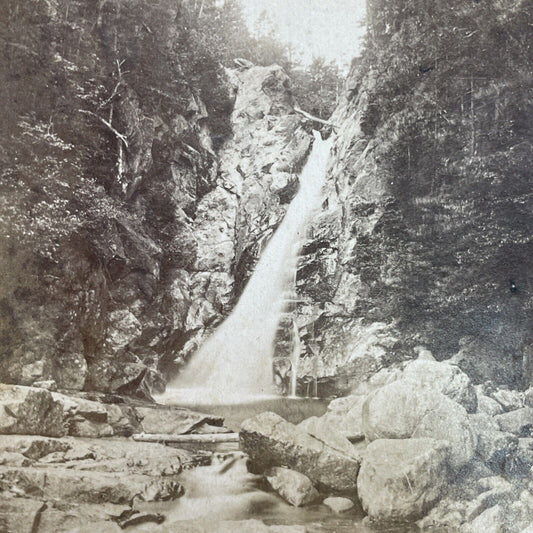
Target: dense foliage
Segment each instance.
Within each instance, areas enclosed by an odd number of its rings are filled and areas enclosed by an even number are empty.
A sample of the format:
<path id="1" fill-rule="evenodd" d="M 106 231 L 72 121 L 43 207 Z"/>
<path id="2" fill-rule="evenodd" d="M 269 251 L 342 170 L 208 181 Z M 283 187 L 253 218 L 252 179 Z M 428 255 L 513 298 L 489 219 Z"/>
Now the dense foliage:
<path id="1" fill-rule="evenodd" d="M 358 103 L 363 133 L 368 143 L 367 160 L 387 198 L 379 208 L 385 211 L 373 236 L 360 236 L 353 267 L 372 290 L 365 313 L 380 302 L 380 317 L 397 317 L 404 332 L 411 331 L 443 358 L 470 344 L 479 362 L 472 372 L 478 378 L 492 366 L 492 379 L 520 377 L 523 355 L 532 343 L 533 279 L 530 263 L 533 246 L 531 235 L 533 125 L 529 119 L 533 114 L 533 99 L 530 86 L 533 75 L 533 4 L 530 0 L 450 2 L 370 0 L 369 5 L 369 31 L 362 65 L 354 76 L 352 101 Z M 356 208 L 371 214 L 377 212 L 374 204 Z M 519 290 L 510 292 L 511 281 Z"/>

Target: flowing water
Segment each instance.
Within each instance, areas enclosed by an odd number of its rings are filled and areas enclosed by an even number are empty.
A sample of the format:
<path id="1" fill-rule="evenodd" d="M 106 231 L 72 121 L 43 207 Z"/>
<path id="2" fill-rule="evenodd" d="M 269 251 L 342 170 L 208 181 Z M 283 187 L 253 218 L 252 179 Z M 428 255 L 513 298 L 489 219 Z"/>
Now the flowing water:
<path id="1" fill-rule="evenodd" d="M 310 505 L 303 508 L 296 508 L 283 501 L 280 497 L 269 490 L 262 478 L 248 472 L 246 466 L 246 457 L 240 452 L 213 457 L 213 463 L 209 466 L 201 467 L 181 473 L 180 480 L 185 489 L 185 495 L 174 502 L 160 503 L 157 510 L 167 517 L 162 525 L 148 524 L 132 528 L 132 532 L 141 533 L 197 533 L 201 531 L 221 531 L 225 533 L 251 533 L 261 531 L 257 526 L 242 524 L 222 524 L 227 521 L 259 520 L 268 525 L 305 525 L 307 533 L 376 533 L 376 530 L 365 527 L 361 522 L 363 516 L 361 510 L 356 508 L 340 515 L 335 513 L 323 504 Z M 417 528 L 400 527 L 380 531 L 400 533 L 416 532 Z M 153 512 L 155 504 L 151 503 L 148 508 Z"/>
<path id="2" fill-rule="evenodd" d="M 325 180 L 326 167 L 332 139 L 322 140 L 321 135 L 315 131 L 315 141 L 309 158 L 301 174 L 299 191 L 291 203 L 282 222 L 269 242 L 262 255 L 233 312 L 201 347 L 175 381 L 167 387 L 167 392 L 157 400 L 178 403 L 180 399 L 196 403 L 240 403 L 245 396 L 269 398 L 274 394 L 272 360 L 277 329 L 286 303 L 284 299 L 297 266 L 299 250 L 309 221 L 321 204 L 321 190 Z"/>

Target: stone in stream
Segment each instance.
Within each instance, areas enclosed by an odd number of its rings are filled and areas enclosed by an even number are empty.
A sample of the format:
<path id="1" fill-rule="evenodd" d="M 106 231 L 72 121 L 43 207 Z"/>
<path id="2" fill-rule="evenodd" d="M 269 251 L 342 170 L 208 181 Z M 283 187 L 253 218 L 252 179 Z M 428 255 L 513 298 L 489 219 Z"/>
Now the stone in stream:
<path id="1" fill-rule="evenodd" d="M 356 489 L 356 482 L 360 463 L 360 459 L 355 453 L 348 455 L 331 447 L 274 413 L 266 412 L 242 422 L 240 436 L 241 449 L 250 456 L 251 469 L 255 472 L 262 472 L 274 466 L 285 466 L 304 474 L 319 488 L 340 492 L 354 493 Z"/>
<path id="2" fill-rule="evenodd" d="M 438 501 L 447 485 L 449 446 L 445 443 L 430 439 L 383 439 L 372 442 L 366 449 L 357 480 L 358 495 L 364 509 L 372 521 L 386 523 L 407 522 L 420 518 Z"/>
<path id="3" fill-rule="evenodd" d="M 323 503 L 325 505 L 335 512 L 340 513 L 346 512 L 354 507 L 353 501 L 347 498 L 339 497 L 329 497 L 324 500 Z"/>
<path id="4" fill-rule="evenodd" d="M 296 471 L 285 468 L 277 467 L 273 467 L 266 472 L 265 476 L 272 489 L 276 491 L 282 498 L 292 505 L 298 507 L 313 503 L 319 498 L 319 494 L 308 477 Z"/>

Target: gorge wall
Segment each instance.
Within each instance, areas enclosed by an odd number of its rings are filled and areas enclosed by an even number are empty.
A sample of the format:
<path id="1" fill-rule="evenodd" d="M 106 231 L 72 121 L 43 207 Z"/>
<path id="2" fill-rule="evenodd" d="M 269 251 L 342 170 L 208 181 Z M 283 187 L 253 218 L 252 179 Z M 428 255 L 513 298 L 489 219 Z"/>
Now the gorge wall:
<path id="1" fill-rule="evenodd" d="M 263 244 L 279 221 L 296 188 L 296 174 L 310 146 L 310 137 L 300 126 L 288 88 L 288 77 L 277 67 L 226 74 L 194 24 L 199 16 L 194 2 L 93 1 L 41 0 L 34 2 L 7 1 L 1 23 L 2 64 L 0 89 L 4 103 L 2 110 L 0 202 L 0 381 L 27 384 L 54 378 L 60 388 L 115 392 L 162 391 L 165 376 L 176 371 L 175 357 L 187 357 L 205 334 L 229 312 Z"/>
<path id="2" fill-rule="evenodd" d="M 34 2 L 9 0 L 0 24 L 2 110 L 0 200 L 0 381 L 27 384 L 53 378 L 60 388 L 122 392 L 157 391 L 233 308 L 264 246 L 280 222 L 297 188 L 297 177 L 311 145 L 310 124 L 295 112 L 289 79 L 280 67 L 246 67 L 224 71 L 194 26 L 192 2 L 124 0 L 39 0 Z M 453 358 L 475 379 L 520 386 L 529 380 L 532 341 L 532 238 L 531 153 L 533 127 L 526 118 L 532 113 L 532 1 L 454 2 L 441 6 L 425 0 L 368 0 L 368 37 L 362 59 L 351 70 L 338 108 L 331 120 L 336 134 L 324 204 L 305 242 L 297 280 L 300 303 L 294 313 L 303 345 L 301 379 L 318 374 L 327 393 L 342 392 L 383 366 L 430 350 L 437 359 Z M 279 336 L 278 359 L 288 355 L 289 327 Z"/>
<path id="3" fill-rule="evenodd" d="M 453 358 L 477 381 L 489 379 L 515 386 L 531 381 L 532 317 L 532 157 L 533 126 L 527 119 L 533 111 L 531 87 L 533 50 L 531 43 L 533 8 L 532 2 L 449 2 L 369 0 L 368 5 L 368 33 L 365 53 L 348 77 L 344 98 L 332 119 L 338 134 L 331 164 L 327 205 L 308 245 L 299 276 L 300 293 L 308 302 L 300 318 L 312 352 L 328 364 L 322 374 L 346 374 L 348 383 L 392 361 L 416 356 L 422 346 L 439 359 Z"/>

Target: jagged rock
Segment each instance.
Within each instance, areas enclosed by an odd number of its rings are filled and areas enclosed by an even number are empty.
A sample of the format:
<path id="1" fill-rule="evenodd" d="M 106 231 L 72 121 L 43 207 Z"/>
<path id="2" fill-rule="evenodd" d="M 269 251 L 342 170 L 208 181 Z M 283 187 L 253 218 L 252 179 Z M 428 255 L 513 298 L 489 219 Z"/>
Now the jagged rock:
<path id="1" fill-rule="evenodd" d="M 265 477 L 272 488 L 284 499 L 292 505 L 298 507 L 313 503 L 319 498 L 319 494 L 308 477 L 298 472 L 286 468 L 274 467 L 265 472 Z"/>
<path id="2" fill-rule="evenodd" d="M 372 521 L 387 523 L 410 521 L 420 518 L 438 501 L 447 484 L 447 467 L 449 448 L 447 444 L 431 439 L 381 439 L 370 443 L 364 454 L 357 482 L 358 495 L 364 509 Z"/>
<path id="3" fill-rule="evenodd" d="M 137 407 L 135 410 L 139 418 L 143 432 L 155 434 L 186 434 L 205 423 L 217 426 L 222 426 L 223 422 L 223 418 L 216 416 L 202 414 L 184 408 L 172 407 L 160 407 L 156 408 L 146 407 Z"/>
<path id="4" fill-rule="evenodd" d="M 526 478 L 530 476 L 533 465 L 533 438 L 518 438 L 518 445 L 514 448 L 513 453 L 511 453 L 506 457 L 505 464 L 505 471 L 509 476 L 517 478 Z"/>
<path id="5" fill-rule="evenodd" d="M 425 517 L 417 521 L 416 524 L 421 530 L 431 529 L 447 531 L 459 531 L 461 524 L 465 522 L 466 508 L 466 502 L 458 501 L 445 497 L 439 501 L 437 505 L 429 511 Z"/>
<path id="6" fill-rule="evenodd" d="M 468 376 L 458 367 L 452 364 L 438 362 L 418 359 L 407 364 L 403 372 L 402 379 L 411 379 L 418 385 L 441 393 L 463 406 L 467 412 L 472 413 L 476 411 L 477 405 L 477 399 L 476 392 Z"/>
<path id="7" fill-rule="evenodd" d="M 512 434 L 500 431 L 499 427 L 495 420 L 490 416 L 483 413 L 474 415 L 470 415 L 470 423 L 477 437 L 477 452 L 486 465 L 498 472 L 502 472 L 504 468 L 507 458 L 513 455 L 516 450 L 518 444 L 518 440 L 516 436 Z"/>
<path id="8" fill-rule="evenodd" d="M 362 427 L 362 410 L 365 396 L 360 395 L 340 398 L 331 402 L 326 413 L 321 417 L 311 417 L 299 424 L 312 434 L 311 428 L 316 431 L 325 432 L 320 429 L 325 426 L 332 432 L 343 436 L 352 442 L 360 440 L 364 438 L 364 433 Z"/>
<path id="9" fill-rule="evenodd" d="M 524 407 L 496 416 L 495 418 L 501 430 L 507 432 L 512 433 L 520 437 L 527 437 L 531 436 L 531 431 L 533 427 L 533 408 L 529 407 Z"/>
<path id="10" fill-rule="evenodd" d="M 352 456 L 348 456 L 332 448 L 275 414 L 267 411 L 243 422 L 241 427 L 240 438 L 241 449 L 249 455 L 254 471 L 260 472 L 275 466 L 285 466 L 304 474 L 309 477 L 314 484 L 336 491 L 350 492 L 355 490 L 360 461 Z"/>
<path id="11" fill-rule="evenodd" d="M 492 392 L 490 396 L 501 405 L 504 411 L 511 411 L 519 409 L 525 406 L 525 396 L 523 392 L 513 390 L 503 389 L 499 389 Z"/>
<path id="12" fill-rule="evenodd" d="M 58 467 L 45 470 L 33 467 L 18 469 L 6 467 L 0 467 L 0 487 L 3 491 L 40 497 L 47 499 L 54 498 L 62 500 L 86 503 L 111 503 L 120 504 L 131 503 L 136 496 L 147 501 L 155 501 L 173 499 L 181 495 L 180 485 L 176 481 L 153 480 L 152 477 L 140 474 L 123 474 L 119 476 L 113 473 L 93 471 L 77 471 Z"/>
<path id="13" fill-rule="evenodd" d="M 481 392 L 477 392 L 478 406 L 478 412 L 484 413 L 491 416 L 502 414 L 504 410 L 501 404 L 492 398 L 486 395 Z"/>
<path id="14" fill-rule="evenodd" d="M 353 508 L 354 504 L 353 501 L 347 498 L 339 497 L 327 497 L 322 503 L 332 510 L 337 513 L 343 513 Z"/>
<path id="15" fill-rule="evenodd" d="M 483 512 L 469 524 L 465 525 L 462 529 L 465 533 L 477 533 L 481 532 L 486 533 L 500 533 L 504 531 L 505 511 L 501 505 L 497 504 Z"/>
<path id="16" fill-rule="evenodd" d="M 122 405 L 106 404 L 105 408 L 107 412 L 107 422 L 112 427 L 114 435 L 121 436 L 130 436 L 135 433 L 140 432 L 140 424 L 135 409 L 131 406 L 120 404 Z"/>
<path id="17" fill-rule="evenodd" d="M 19 453 L 6 451 L 2 451 L 0 454 L 0 466 L 6 466 L 21 467 L 30 466 L 33 462 L 29 458 Z"/>
<path id="18" fill-rule="evenodd" d="M 500 477 L 483 478 L 478 484 L 482 488 L 486 490 L 468 504 L 466 515 L 466 520 L 470 522 L 474 520 L 486 510 L 497 504 L 509 503 L 513 496 L 514 488 L 512 484 Z"/>
<path id="19" fill-rule="evenodd" d="M 55 401 L 51 393 L 44 389 L 6 385 L 0 384 L 0 434 L 16 434 L 39 435 L 58 437 L 66 434 L 66 429 L 64 425 L 63 409 L 60 403 Z"/>
<path id="20" fill-rule="evenodd" d="M 71 448 L 70 443 L 62 439 L 55 439 L 37 436 L 0 436 L 0 449 L 17 453 L 19 453 L 32 460 L 38 460 L 49 454 L 57 452 L 65 452 Z"/>
<path id="21" fill-rule="evenodd" d="M 115 520 L 124 512 L 129 511 L 129 506 L 120 506 L 108 504 L 90 505 L 80 504 L 68 505 L 61 501 L 61 504 L 49 507 L 41 514 L 39 525 L 39 529 L 44 532 L 69 533 L 76 531 L 83 533 L 90 533 L 91 530 L 100 533 L 121 533 L 122 529 L 118 525 Z M 116 509 L 108 513 L 107 510 L 113 507 Z"/>
<path id="22" fill-rule="evenodd" d="M 111 312 L 109 316 L 110 324 L 109 330 L 107 336 L 107 342 L 110 350 L 117 351 L 125 347 L 141 334 L 142 328 L 141 324 L 135 315 L 129 309 L 122 309 Z"/>

